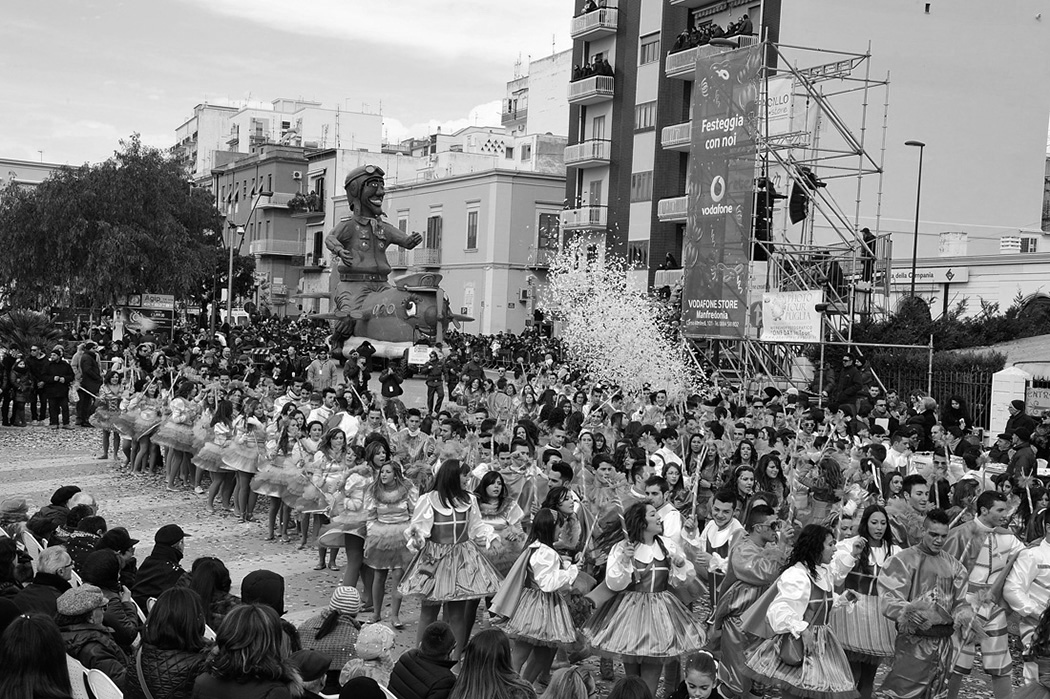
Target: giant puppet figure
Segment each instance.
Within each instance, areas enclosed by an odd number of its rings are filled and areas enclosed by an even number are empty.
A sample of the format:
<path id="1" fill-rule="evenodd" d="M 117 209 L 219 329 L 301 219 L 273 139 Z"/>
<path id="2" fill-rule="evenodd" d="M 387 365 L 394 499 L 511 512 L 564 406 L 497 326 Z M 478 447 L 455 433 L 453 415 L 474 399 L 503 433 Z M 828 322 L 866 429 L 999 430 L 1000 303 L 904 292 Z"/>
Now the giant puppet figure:
<path id="1" fill-rule="evenodd" d="M 438 342 L 449 320 L 472 320 L 468 317 L 451 314 L 448 302 L 439 286 L 441 274 L 419 273 L 397 279 L 392 287 L 388 279 L 391 269 L 386 256 L 386 249 L 393 244 L 410 250 L 423 242 L 420 233 L 406 233 L 382 220 L 385 191 L 384 171 L 376 165 L 366 165 L 354 169 L 345 177 L 344 186 L 353 212 L 328 234 L 325 243 L 338 265 L 332 276 L 331 295 L 334 314 L 318 316 L 334 320 L 333 334 L 330 339 L 333 356 L 346 357 L 366 339 L 376 348 L 376 355 L 390 359 L 402 359 L 412 344 Z"/>

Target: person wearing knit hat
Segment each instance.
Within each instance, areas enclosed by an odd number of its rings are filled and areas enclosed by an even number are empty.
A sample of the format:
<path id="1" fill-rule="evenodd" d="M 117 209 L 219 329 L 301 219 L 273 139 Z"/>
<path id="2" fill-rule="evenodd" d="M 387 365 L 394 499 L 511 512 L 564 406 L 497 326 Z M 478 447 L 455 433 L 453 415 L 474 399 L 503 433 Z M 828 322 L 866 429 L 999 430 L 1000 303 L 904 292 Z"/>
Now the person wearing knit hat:
<path id="1" fill-rule="evenodd" d="M 26 499 L 21 497 L 11 497 L 0 502 L 0 527 L 10 538 L 18 540 L 25 529 L 28 518 L 28 504 Z"/>
<path id="2" fill-rule="evenodd" d="M 64 592 L 57 600 L 58 622 L 67 654 L 79 661 L 88 669 L 97 669 L 103 672 L 120 687 L 125 685 L 129 664 L 128 657 L 113 638 L 111 630 L 103 622 L 106 599 L 102 591 L 94 585 L 85 584 Z"/>
<path id="3" fill-rule="evenodd" d="M 1026 406 L 1024 400 L 1016 399 L 1009 404 L 1008 409 L 1010 416 L 1006 424 L 1005 432 L 1011 434 L 1015 431 L 1021 428 L 1027 429 L 1030 435 L 1035 431 L 1037 424 L 1036 420 L 1025 412 Z"/>
<path id="4" fill-rule="evenodd" d="M 331 670 L 323 692 L 330 695 L 338 691 L 339 683 L 339 670 L 355 655 L 360 626 L 356 619 L 360 609 L 360 598 L 357 588 L 349 586 L 339 586 L 333 592 L 327 609 L 303 622 L 297 629 L 303 647 L 323 653 L 331 659 L 331 666 L 335 670 Z"/>
<path id="5" fill-rule="evenodd" d="M 395 631 L 381 622 L 364 626 L 358 637 L 356 648 L 357 657 L 346 663 L 341 670 L 339 680 L 341 684 L 345 684 L 352 678 L 363 676 L 371 677 L 384 687 L 388 684 L 393 665 L 391 654 L 395 638 Z"/>

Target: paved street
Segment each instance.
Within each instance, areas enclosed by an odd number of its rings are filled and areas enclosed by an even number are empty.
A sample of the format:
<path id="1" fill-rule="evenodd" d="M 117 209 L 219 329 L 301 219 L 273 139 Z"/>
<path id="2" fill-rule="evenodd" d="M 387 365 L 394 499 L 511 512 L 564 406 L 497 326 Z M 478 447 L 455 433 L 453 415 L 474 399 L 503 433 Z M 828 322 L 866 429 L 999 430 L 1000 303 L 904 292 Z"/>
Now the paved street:
<path id="1" fill-rule="evenodd" d="M 265 503 L 258 504 L 255 523 L 240 524 L 229 514 L 209 514 L 203 509 L 202 498 L 191 491 L 168 493 L 159 478 L 128 473 L 115 462 L 96 459 L 100 447 L 97 429 L 53 430 L 43 427 L 0 428 L 0 498 L 18 494 L 30 498 L 30 512 L 47 503 L 55 488 L 72 483 L 95 495 L 109 526 L 126 526 L 134 537 L 142 539 L 137 552 L 140 560 L 150 552 L 153 532 L 164 524 L 176 522 L 192 536 L 187 540 L 184 567 L 188 569 L 196 557 L 210 554 L 223 560 L 231 571 L 235 594 L 239 592 L 239 581 L 252 570 L 269 569 L 285 576 L 287 618 L 297 624 L 325 606 L 333 588 L 341 581 L 341 571 L 312 571 L 316 561 L 316 548 L 297 551 L 297 543 L 265 542 Z M 418 604 L 406 600 L 401 617 L 406 629 L 398 633 L 394 657 L 414 644 Z M 964 682 L 963 696 L 969 699 L 986 699 L 991 697 L 985 677 L 978 673 Z M 420 379 L 405 381 L 405 406 L 423 408 L 425 387 Z M 585 664 L 597 676 L 596 658 Z M 607 693 L 609 683 L 599 682 L 602 697 Z M 1015 674 L 1015 685 L 1020 679 L 1019 668 Z M 1015 657 L 1019 650 L 1014 643 Z"/>

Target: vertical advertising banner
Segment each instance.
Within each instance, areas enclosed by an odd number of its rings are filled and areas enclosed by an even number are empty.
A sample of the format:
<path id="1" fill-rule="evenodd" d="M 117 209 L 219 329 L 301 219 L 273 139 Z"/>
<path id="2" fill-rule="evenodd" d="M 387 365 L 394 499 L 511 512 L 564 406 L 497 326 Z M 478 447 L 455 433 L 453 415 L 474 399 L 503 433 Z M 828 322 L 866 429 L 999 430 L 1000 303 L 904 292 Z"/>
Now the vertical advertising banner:
<path id="1" fill-rule="evenodd" d="M 683 248 L 684 286 L 682 304 L 682 328 L 687 337 L 744 339 L 747 316 L 748 270 L 756 157 L 755 126 L 760 106 L 760 79 L 762 68 L 762 46 L 750 47 L 698 58 L 693 96 L 692 142 L 687 185 L 688 217 Z"/>

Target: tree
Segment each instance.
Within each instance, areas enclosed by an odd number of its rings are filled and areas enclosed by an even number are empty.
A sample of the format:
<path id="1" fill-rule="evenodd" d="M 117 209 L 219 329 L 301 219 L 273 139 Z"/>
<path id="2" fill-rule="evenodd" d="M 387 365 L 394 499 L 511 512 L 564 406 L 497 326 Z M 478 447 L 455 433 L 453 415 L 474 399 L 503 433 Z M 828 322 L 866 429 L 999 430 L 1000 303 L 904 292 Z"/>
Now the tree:
<path id="1" fill-rule="evenodd" d="M 13 310 L 0 317 L 0 346 L 17 348 L 27 355 L 31 347 L 37 346 L 47 352 L 56 344 L 61 341 L 63 334 L 61 330 L 55 326 L 45 314 L 26 310 Z"/>
<path id="2" fill-rule="evenodd" d="M 548 275 L 548 288 L 542 302 L 543 310 L 563 322 L 562 337 L 568 350 L 592 377 L 621 388 L 625 393 L 640 396 L 646 390 L 666 389 L 671 397 L 680 397 L 698 390 L 699 379 L 683 345 L 672 328 L 664 327 L 660 319 L 667 316 L 644 291 L 633 288 L 628 284 L 627 266 L 623 260 L 610 254 L 590 260 L 577 243 L 570 243 L 563 248 L 552 262 Z"/>
<path id="3" fill-rule="evenodd" d="M 41 308 L 75 301 L 95 308 L 113 304 L 119 296 L 136 293 L 167 293 L 184 299 L 214 274 L 214 254 L 221 246 L 221 216 L 216 210 L 211 193 L 188 184 L 178 163 L 161 150 L 144 146 L 135 134 L 109 159 L 101 164 L 61 169 L 31 191 L 11 184 L 0 196 L 0 250 L 0 286 L 10 305 Z"/>

